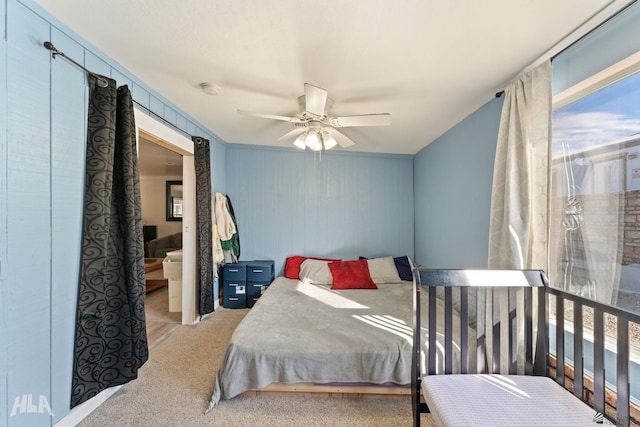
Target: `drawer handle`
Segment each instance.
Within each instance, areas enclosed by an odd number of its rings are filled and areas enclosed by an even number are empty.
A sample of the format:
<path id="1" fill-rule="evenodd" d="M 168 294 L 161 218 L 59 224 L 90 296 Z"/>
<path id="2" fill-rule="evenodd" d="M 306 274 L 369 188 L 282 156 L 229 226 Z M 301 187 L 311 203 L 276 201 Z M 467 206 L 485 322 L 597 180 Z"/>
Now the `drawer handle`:
<path id="1" fill-rule="evenodd" d="M 256 269 L 252 271 L 255 273 L 261 273 L 264 271 L 262 270 L 258 270 Z"/>
<path id="2" fill-rule="evenodd" d="M 229 300 L 232 301 L 236 301 L 240 300 L 238 298 L 230 297 Z"/>
<path id="3" fill-rule="evenodd" d="M 237 272 L 240 270 L 236 269 L 230 269 L 227 271 L 232 272 Z"/>
<path id="4" fill-rule="evenodd" d="M 254 284 L 251 286 L 256 287 L 260 287 L 260 288 L 264 285 L 258 284 Z"/>

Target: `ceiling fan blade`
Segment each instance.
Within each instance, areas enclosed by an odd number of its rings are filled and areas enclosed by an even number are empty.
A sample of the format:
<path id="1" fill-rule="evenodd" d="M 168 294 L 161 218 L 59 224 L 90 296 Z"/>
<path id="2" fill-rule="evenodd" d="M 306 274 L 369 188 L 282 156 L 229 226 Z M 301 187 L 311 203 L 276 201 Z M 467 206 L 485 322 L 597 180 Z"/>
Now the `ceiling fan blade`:
<path id="1" fill-rule="evenodd" d="M 299 135 L 303 133 L 307 130 L 306 126 L 304 127 L 297 127 L 291 131 L 282 136 L 277 139 L 277 141 L 284 141 L 290 139 Z"/>
<path id="2" fill-rule="evenodd" d="M 391 122 L 391 117 L 390 113 L 381 113 L 379 114 L 372 114 L 348 116 L 336 117 L 328 118 L 330 125 L 337 127 L 349 127 L 372 126 L 388 126 Z"/>
<path id="3" fill-rule="evenodd" d="M 305 82 L 305 95 L 306 111 L 316 115 L 321 116 L 326 114 L 325 110 L 328 94 L 326 90 L 312 85 Z"/>
<path id="4" fill-rule="evenodd" d="M 330 127 L 327 127 L 323 129 L 325 129 L 336 141 L 338 145 L 343 148 L 347 148 L 352 146 L 356 143 L 343 134 L 335 129 Z"/>
<path id="5" fill-rule="evenodd" d="M 305 123 L 305 121 L 300 119 L 296 117 L 284 116 L 270 114 L 250 112 L 248 111 L 238 109 L 237 111 L 239 114 L 270 119 L 285 121 L 292 123 Z"/>

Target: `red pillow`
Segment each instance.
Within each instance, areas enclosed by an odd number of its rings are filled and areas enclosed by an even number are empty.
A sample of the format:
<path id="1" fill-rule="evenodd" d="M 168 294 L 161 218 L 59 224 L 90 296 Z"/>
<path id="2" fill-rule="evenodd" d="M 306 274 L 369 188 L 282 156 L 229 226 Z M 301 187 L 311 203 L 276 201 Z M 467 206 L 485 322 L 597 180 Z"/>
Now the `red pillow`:
<path id="1" fill-rule="evenodd" d="M 291 256 L 286 259 L 285 266 L 285 272 L 284 274 L 286 278 L 295 279 L 299 279 L 300 268 L 302 263 L 307 259 L 312 259 L 326 261 L 341 261 L 338 259 L 318 258 L 314 257 L 294 256 Z"/>
<path id="2" fill-rule="evenodd" d="M 327 264 L 331 272 L 333 279 L 332 289 L 378 289 L 371 277 L 368 268 L 367 260 L 354 260 L 348 261 L 334 262 Z"/>

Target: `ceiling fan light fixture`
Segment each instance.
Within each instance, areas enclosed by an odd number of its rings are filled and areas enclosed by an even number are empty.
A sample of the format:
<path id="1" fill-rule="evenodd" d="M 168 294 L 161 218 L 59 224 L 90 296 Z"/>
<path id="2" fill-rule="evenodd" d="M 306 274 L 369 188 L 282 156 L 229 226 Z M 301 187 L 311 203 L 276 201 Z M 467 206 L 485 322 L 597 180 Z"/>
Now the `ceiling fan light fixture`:
<path id="1" fill-rule="evenodd" d="M 299 136 L 296 139 L 293 144 L 298 148 L 302 150 L 305 150 L 306 148 L 306 133 L 304 133 Z"/>
<path id="2" fill-rule="evenodd" d="M 336 140 L 328 133 L 327 132 L 323 132 L 322 134 L 322 138 L 324 147 L 325 150 L 329 150 L 335 147 L 337 144 Z"/>
<path id="3" fill-rule="evenodd" d="M 315 151 L 321 151 L 322 149 L 322 144 L 319 137 L 318 133 L 314 131 L 309 131 L 306 136 L 305 144 L 312 150 Z"/>

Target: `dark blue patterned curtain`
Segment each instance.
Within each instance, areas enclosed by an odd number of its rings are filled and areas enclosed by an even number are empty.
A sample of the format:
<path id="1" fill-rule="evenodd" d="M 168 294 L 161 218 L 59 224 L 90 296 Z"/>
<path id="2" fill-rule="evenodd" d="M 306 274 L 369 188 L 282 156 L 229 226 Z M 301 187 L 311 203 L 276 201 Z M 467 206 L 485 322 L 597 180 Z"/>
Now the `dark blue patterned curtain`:
<path id="1" fill-rule="evenodd" d="M 210 153 L 210 141 L 200 137 L 193 137 L 194 145 L 194 157 L 196 180 L 196 260 L 198 272 L 197 279 L 199 291 L 199 314 L 204 315 L 214 311 L 213 287 L 214 282 L 212 238 L 211 182 Z"/>
<path id="2" fill-rule="evenodd" d="M 144 254 L 139 181 L 133 104 L 130 91 L 126 85 L 116 89 L 116 81 L 107 78 L 108 87 L 100 87 L 95 76 L 89 76 L 90 83 L 82 248 L 76 323 L 71 402 L 72 408 L 112 386 L 123 384 L 137 377 L 137 371 L 148 358 L 144 301 L 145 297 Z"/>

